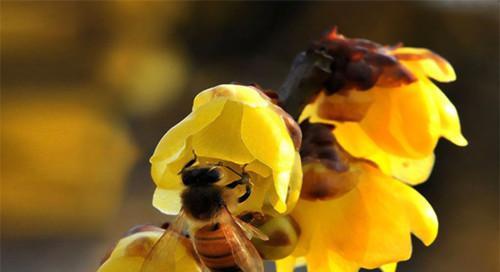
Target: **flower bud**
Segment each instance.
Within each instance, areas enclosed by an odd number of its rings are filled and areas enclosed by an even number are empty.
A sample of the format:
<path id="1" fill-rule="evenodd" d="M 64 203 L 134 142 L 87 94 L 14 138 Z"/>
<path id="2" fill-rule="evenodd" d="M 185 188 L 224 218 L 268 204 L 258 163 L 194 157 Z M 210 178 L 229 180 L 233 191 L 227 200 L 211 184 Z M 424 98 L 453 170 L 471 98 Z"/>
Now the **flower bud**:
<path id="1" fill-rule="evenodd" d="M 263 258 L 266 259 L 275 260 L 283 258 L 291 254 L 295 248 L 299 238 L 300 230 L 297 224 L 291 216 L 278 216 L 266 220 L 263 224 L 258 227 L 261 231 L 269 237 L 269 240 L 265 241 L 257 239 L 252 239 L 252 242 Z"/>
<path id="2" fill-rule="evenodd" d="M 302 199 L 313 200 L 323 200 L 337 198 L 349 192 L 354 189 L 359 179 L 360 172 L 353 169 L 341 172 L 329 168 L 320 163 L 310 163 L 303 166 L 304 179 L 304 183 L 302 187 L 301 196 Z"/>
<path id="3" fill-rule="evenodd" d="M 308 200 L 325 200 L 339 197 L 352 190 L 358 182 L 360 172 L 356 170 L 356 160 L 344 151 L 338 144 L 332 132 L 334 127 L 330 125 L 317 123 L 310 123 L 306 120 L 300 124 L 304 135 L 303 144 L 300 152 L 302 157 L 303 167 L 303 183 L 300 198 Z"/>

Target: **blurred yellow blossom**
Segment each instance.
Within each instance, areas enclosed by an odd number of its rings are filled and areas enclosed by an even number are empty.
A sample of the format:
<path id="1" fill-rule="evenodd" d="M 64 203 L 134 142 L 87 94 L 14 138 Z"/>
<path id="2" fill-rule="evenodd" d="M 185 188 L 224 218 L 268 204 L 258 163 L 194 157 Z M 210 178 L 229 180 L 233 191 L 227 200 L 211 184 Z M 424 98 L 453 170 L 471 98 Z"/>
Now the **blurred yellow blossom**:
<path id="1" fill-rule="evenodd" d="M 135 118 L 143 118 L 166 108 L 178 98 L 187 83 L 189 70 L 188 56 L 180 43 L 179 36 L 173 33 L 186 16 L 186 3 L 161 2 L 149 4 L 138 1 L 117 1 L 110 4 L 108 18 L 106 27 L 115 35 L 110 36 L 97 69 L 95 69 L 97 82 L 110 94 L 114 103 L 118 103 L 125 112 Z"/>
<path id="2" fill-rule="evenodd" d="M 160 109 L 177 98 L 181 91 L 186 81 L 187 75 L 186 59 L 183 53 L 173 48 L 154 48 L 122 42 L 110 49 L 99 72 L 99 78 L 107 89 L 113 93 L 113 97 L 117 97 L 127 112 L 133 115 L 138 116 L 150 114 Z"/>
<path id="3" fill-rule="evenodd" d="M 64 88 L 64 92 L 48 93 L 46 89 L 37 89 L 40 94 L 23 95 L 23 89 L 11 90 L 15 95 L 6 94 L 7 99 L 2 101 L 1 127 L 2 131 L 1 142 L 2 146 L 1 155 L 2 204 L 0 210 L 4 219 L 2 226 L 7 236 L 22 237 L 30 237 L 59 236 L 63 234 L 93 234 L 103 230 L 105 226 L 111 223 L 109 219 L 117 214 L 127 176 L 136 158 L 136 149 L 126 126 L 118 120 L 112 118 L 110 112 L 87 102 L 79 96 L 71 95 L 79 89 Z"/>
<path id="4" fill-rule="evenodd" d="M 238 85 L 220 85 L 199 93 L 194 100 L 192 112 L 164 135 L 150 160 L 152 165 L 151 173 L 157 188 L 154 195 L 153 206 L 168 214 L 175 214 L 181 209 L 180 193 L 184 187 L 178 174 L 186 163 L 193 158 L 193 151 L 201 161 L 212 162 L 224 161 L 239 166 L 247 165 L 245 170 L 251 174 L 254 190 L 249 199 L 237 207 L 237 211 L 254 210 L 259 211 L 263 208 L 270 207 L 281 213 L 289 211 L 298 199 L 302 179 L 300 158 L 297 150 L 300 143 L 300 130 L 290 117 L 277 106 L 263 93 L 254 87 Z"/>

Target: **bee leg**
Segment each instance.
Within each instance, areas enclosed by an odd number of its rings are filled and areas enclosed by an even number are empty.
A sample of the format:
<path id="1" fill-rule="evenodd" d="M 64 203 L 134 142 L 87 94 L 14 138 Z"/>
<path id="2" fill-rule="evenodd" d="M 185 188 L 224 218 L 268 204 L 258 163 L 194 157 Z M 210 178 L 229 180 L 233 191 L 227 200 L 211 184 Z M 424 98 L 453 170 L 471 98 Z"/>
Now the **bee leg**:
<path id="1" fill-rule="evenodd" d="M 195 152 L 193 148 L 192 152 L 193 154 L 193 159 L 188 162 L 185 167 L 189 167 L 191 166 L 197 161 L 198 157 Z"/>
<path id="2" fill-rule="evenodd" d="M 237 180 L 236 180 L 226 185 L 225 187 L 232 189 L 239 185 L 245 185 L 248 187 L 250 187 L 249 182 L 250 184 L 250 176 L 245 172 L 244 172 L 241 174 L 234 172 L 242 178 Z M 247 187 L 247 191 L 249 190 Z M 230 169 L 232 170 L 233 169 L 229 168 Z"/>
<path id="3" fill-rule="evenodd" d="M 245 164 L 242 168 L 242 173 L 239 173 L 235 170 L 228 166 L 223 166 L 228 169 L 232 172 L 241 177 L 241 178 L 226 185 L 225 187 L 231 189 L 233 189 L 240 185 L 245 185 L 246 190 L 244 194 L 238 198 L 238 203 L 241 203 L 247 200 L 250 196 L 252 192 L 252 184 L 250 180 L 250 176 L 246 171 L 245 173 L 245 169 L 248 164 Z"/>
<path id="4" fill-rule="evenodd" d="M 239 185 L 240 185 L 244 184 L 242 180 L 243 179 L 239 179 L 239 180 L 234 181 L 230 183 L 225 186 L 226 188 L 233 189 Z"/>
<path id="5" fill-rule="evenodd" d="M 252 187 L 250 183 L 251 182 L 247 182 L 246 184 L 245 182 L 245 188 L 246 190 L 244 194 L 238 198 L 238 203 L 241 203 L 247 200 L 250 196 L 252 191 Z"/>

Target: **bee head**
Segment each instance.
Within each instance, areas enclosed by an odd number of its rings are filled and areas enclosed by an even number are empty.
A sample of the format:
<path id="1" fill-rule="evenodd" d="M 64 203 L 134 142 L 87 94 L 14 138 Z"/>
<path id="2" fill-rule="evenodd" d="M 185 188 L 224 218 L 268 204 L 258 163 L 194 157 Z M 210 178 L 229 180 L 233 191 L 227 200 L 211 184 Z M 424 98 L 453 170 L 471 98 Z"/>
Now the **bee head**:
<path id="1" fill-rule="evenodd" d="M 210 185 L 217 182 L 222 178 L 222 174 L 219 167 L 215 166 L 204 167 L 203 165 L 199 167 L 190 167 L 185 169 L 181 172 L 183 184 L 187 186 L 199 186 Z"/>

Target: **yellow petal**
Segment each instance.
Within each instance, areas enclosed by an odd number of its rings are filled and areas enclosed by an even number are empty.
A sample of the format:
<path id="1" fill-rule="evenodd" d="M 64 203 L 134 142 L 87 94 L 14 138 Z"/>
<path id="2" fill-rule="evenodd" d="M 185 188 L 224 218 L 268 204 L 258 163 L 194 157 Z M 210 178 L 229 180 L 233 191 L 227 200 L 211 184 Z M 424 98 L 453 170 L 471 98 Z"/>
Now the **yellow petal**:
<path id="1" fill-rule="evenodd" d="M 206 90 L 199 93 L 195 98 L 193 104 L 193 112 L 208 102 L 219 98 L 223 98 L 232 101 L 245 104 L 246 106 L 257 107 L 264 107 L 269 105 L 269 101 L 263 98 L 261 94 L 252 87 L 241 85 L 227 84 L 223 84 Z"/>
<path id="2" fill-rule="evenodd" d="M 278 196 L 276 190 L 269 191 L 267 197 L 273 208 L 274 209 L 266 209 L 265 212 L 270 215 L 274 216 L 278 216 L 281 214 L 285 214 L 291 212 L 295 206 L 299 197 L 301 193 L 303 173 L 302 171 L 301 158 L 299 153 L 295 151 L 295 159 L 294 163 L 290 177 L 289 185 L 287 191 L 288 191 L 287 196 L 286 203 L 283 203 Z"/>
<path id="3" fill-rule="evenodd" d="M 310 103 L 305 106 L 300 115 L 298 120 L 300 124 L 301 123 L 307 119 L 309 118 L 309 121 L 312 122 L 320 122 L 316 120 L 312 120 L 312 118 L 317 116 L 317 111 L 318 103 Z M 328 121 L 330 120 L 325 120 Z"/>
<path id="4" fill-rule="evenodd" d="M 345 259 L 335 252 L 333 251 L 328 251 L 328 257 L 330 270 L 328 271 L 350 272 L 358 272 L 360 267 L 355 262 L 349 261 Z"/>
<path id="5" fill-rule="evenodd" d="M 143 260 L 142 258 L 121 258 L 119 259 L 113 259 L 103 264 L 97 271 L 98 272 L 140 272 L 141 267 Z"/>
<path id="6" fill-rule="evenodd" d="M 153 206 L 162 212 L 169 215 L 173 215 L 178 214 L 182 206 L 181 199 L 180 194 L 181 196 L 181 189 L 165 189 L 158 187 L 155 190 L 153 197 Z"/>
<path id="7" fill-rule="evenodd" d="M 260 176 L 260 177 L 265 178 L 269 177 L 271 175 L 271 171 L 269 167 L 265 165 L 261 162 L 257 160 L 254 160 L 254 161 L 247 165 L 248 166 L 244 169 L 250 172 L 254 172 Z"/>
<path id="8" fill-rule="evenodd" d="M 441 135 L 450 141 L 459 146 L 466 146 L 468 143 L 462 134 L 461 129 L 459 117 L 457 111 L 455 107 L 446 96 L 439 88 L 435 87 L 430 90 L 431 95 L 433 95 L 437 109 L 438 107 L 441 124 Z"/>
<path id="9" fill-rule="evenodd" d="M 220 114 L 226 102 L 226 100 L 221 99 L 205 105 L 196 111 L 191 113 L 187 117 L 172 128 L 163 136 L 155 150 L 153 156 L 149 159 L 152 165 L 151 172 L 154 182 L 158 185 L 166 186 L 173 181 L 163 178 L 167 165 L 180 157 L 186 146 L 186 142 L 189 136 L 193 135 L 207 126 L 215 120 Z M 164 178 L 171 178 L 169 176 Z"/>
<path id="10" fill-rule="evenodd" d="M 146 257 L 149 252 L 158 239 L 160 238 L 163 232 L 157 231 L 147 231 L 136 233 L 122 239 L 118 243 L 110 256 L 101 266 L 97 271 L 100 272 L 139 272 Z M 182 243 L 179 243 L 175 253 L 176 265 L 175 270 L 176 272 L 187 271 L 201 271 L 195 260 Z"/>
<path id="11" fill-rule="evenodd" d="M 405 207 L 411 230 L 411 232 L 427 246 L 433 243 L 437 236 L 439 226 L 437 216 L 432 207 L 426 199 L 415 190 L 403 184 L 395 183 L 394 186 L 394 194 L 400 194 L 400 197 L 406 198 L 402 204 L 406 206 Z"/>
<path id="12" fill-rule="evenodd" d="M 432 171 L 434 165 L 435 159 L 434 153 L 428 156 L 420 159 L 411 159 L 389 155 L 387 164 L 383 164 L 379 165 L 383 172 L 388 174 L 395 178 L 404 182 L 411 185 L 416 185 L 426 181 L 429 177 Z"/>
<path id="13" fill-rule="evenodd" d="M 384 173 L 412 185 L 421 183 L 427 180 L 432 170 L 434 163 L 434 153 L 428 156 L 420 159 L 413 159 L 397 156 L 387 152 L 381 148 L 363 131 L 358 123 L 352 122 L 346 122 L 337 124 L 333 132 L 338 142 L 348 153 L 357 158 L 361 158 L 369 160 L 375 163 L 381 170 Z"/>
<path id="14" fill-rule="evenodd" d="M 288 190 L 292 170 L 295 160 L 295 149 L 284 122 L 271 108 L 265 107 L 252 108 L 245 106 L 241 123 L 241 138 L 248 149 L 254 157 L 272 169 L 273 173 L 274 185 L 278 198 L 275 204 L 277 210 L 280 212 L 286 211 L 286 206 Z"/>
<path id="15" fill-rule="evenodd" d="M 242 139 L 243 135 L 241 130 L 242 122 L 245 122 L 242 118 L 245 106 L 240 103 L 231 101 L 227 101 L 220 115 L 205 128 L 192 136 L 192 142 L 193 148 L 198 156 L 229 161 L 242 165 L 252 161 L 256 158 L 249 152 L 249 150 Z"/>
<path id="16" fill-rule="evenodd" d="M 373 92 L 352 90 L 347 91 L 349 92 L 338 93 L 328 96 L 321 92 L 312 104 L 317 106 L 313 109 L 306 109 L 304 113 L 308 114 L 308 111 L 314 110 L 311 116 L 317 116 L 317 118 L 340 121 L 340 122 L 347 121 L 358 121 L 362 119 L 373 102 L 374 98 Z M 310 120 L 311 122 L 315 122 L 314 120 Z"/>
<path id="17" fill-rule="evenodd" d="M 320 246 L 315 243 L 315 247 L 312 248 L 307 255 L 310 258 L 298 257 L 293 254 L 283 259 L 275 261 L 276 265 L 276 272 L 293 272 L 296 267 L 307 265 L 310 272 L 312 271 L 358 272 L 360 268 L 360 266 L 354 262 L 346 260 L 334 251 L 328 249 L 328 245 Z M 382 265 L 380 268 L 382 272 L 396 272 L 397 263 L 389 263 L 391 264 Z M 320 260 L 328 260 L 327 264 Z M 318 234 L 316 237 L 320 237 Z"/>
<path id="18" fill-rule="evenodd" d="M 295 257 L 291 255 L 287 257 L 276 261 L 276 271 L 279 272 L 293 272 L 295 268 L 299 268 L 307 266 L 307 262 L 305 257 Z"/>
<path id="19" fill-rule="evenodd" d="M 325 265 L 320 259 L 325 257 L 325 251 L 329 250 L 346 260 L 345 265 L 352 263 L 364 268 L 373 269 L 385 264 L 408 259 L 411 254 L 411 244 L 410 233 L 412 232 L 426 244 L 431 243 L 436 236 L 438 226 L 435 214 L 428 202 L 417 192 L 411 187 L 384 175 L 374 168 L 366 165 L 357 187 L 343 197 L 332 200 L 315 202 L 300 200 L 292 214 L 301 227 L 302 235 L 311 242 L 307 246 L 301 237 L 298 247 L 307 249 L 308 264 L 311 258 L 317 267 Z M 314 222 L 315 226 L 311 226 L 311 222 Z M 318 246 L 321 250 L 317 250 Z"/>
<path id="20" fill-rule="evenodd" d="M 299 123 L 300 123 L 309 118 L 309 122 L 314 123 L 319 123 L 330 124 L 334 125 L 338 123 L 336 120 L 332 120 L 325 118 L 322 117 L 318 114 L 320 105 L 326 98 L 325 94 L 324 93 L 320 93 L 313 103 L 307 104 L 302 111 L 301 114 L 299 118 Z"/>
<path id="21" fill-rule="evenodd" d="M 268 192 L 274 190 L 272 187 L 272 179 L 271 175 L 266 178 L 262 178 L 257 176 L 257 174 L 250 173 L 250 177 L 253 183 L 253 187 L 252 192 L 249 198 L 244 202 L 238 204 L 236 208 L 231 211 L 235 214 L 239 214 L 243 212 L 250 211 L 254 211 L 261 212 L 263 204 L 268 196 Z"/>
<path id="22" fill-rule="evenodd" d="M 452 66 L 443 58 L 437 54 L 427 49 L 422 48 L 400 47 L 391 52 L 399 59 L 403 61 L 403 63 L 408 64 L 413 73 L 416 69 L 424 72 L 428 76 L 438 81 L 443 82 L 447 82 L 454 81 L 456 78 L 455 72 Z"/>
<path id="23" fill-rule="evenodd" d="M 318 225 L 317 232 L 312 241 L 312 246 L 308 254 L 306 255 L 308 271 L 320 271 L 329 272 L 333 271 L 344 272 L 357 272 L 360 268 L 358 264 L 339 255 L 336 251 L 329 248 L 328 241 L 328 231 L 325 225 Z"/>
<path id="24" fill-rule="evenodd" d="M 397 156 L 407 157 L 416 159 L 429 156 L 433 151 L 437 143 L 440 131 L 440 126 L 439 113 L 435 105 L 433 98 L 428 92 L 429 84 L 432 82 L 420 80 L 414 83 L 398 88 L 391 89 L 373 88 L 376 97 L 374 102 L 368 111 L 365 117 L 360 123 L 364 131 L 381 147 Z"/>
<path id="25" fill-rule="evenodd" d="M 279 272 L 293 272 L 295 267 L 296 259 L 295 257 L 291 256 L 290 256 L 283 259 L 278 260 L 274 263 L 276 263 L 276 271 Z"/>
<path id="26" fill-rule="evenodd" d="M 295 152 L 295 158 L 291 175 L 288 192 L 287 203 L 287 212 L 292 211 L 295 206 L 295 205 L 299 198 L 301 190 L 302 184 L 302 176 L 303 178 L 301 159 L 299 152 Z"/>
<path id="27" fill-rule="evenodd" d="M 307 261 L 307 265 L 308 271 L 329 272 L 334 271 L 332 267 L 330 267 L 330 262 L 328 254 L 329 250 L 326 243 L 324 237 L 323 239 L 318 235 L 314 235 L 311 244 L 310 252 L 306 255 Z M 324 233 L 319 231 L 318 231 L 317 234 Z"/>
<path id="28" fill-rule="evenodd" d="M 176 155 L 176 159 L 168 163 L 164 169 L 163 173 L 159 179 L 161 181 L 157 183 L 157 186 L 164 189 L 175 190 L 180 190 L 183 185 L 180 174 L 178 174 L 186 163 L 193 158 L 193 151 L 191 145 L 191 141 L 189 138 L 185 143 L 181 152 Z"/>
<path id="29" fill-rule="evenodd" d="M 382 272 L 395 272 L 397 267 L 397 263 L 390 263 L 392 264 L 382 265 L 380 268 Z"/>

